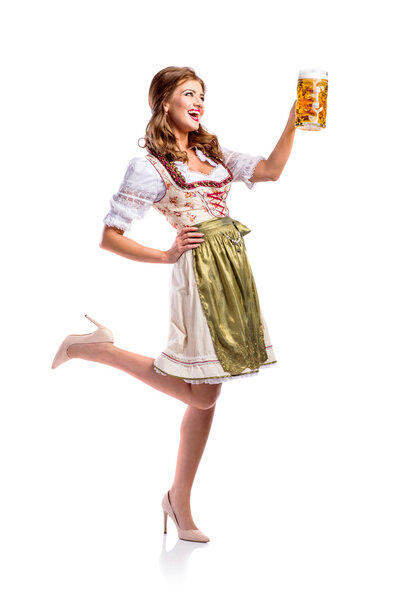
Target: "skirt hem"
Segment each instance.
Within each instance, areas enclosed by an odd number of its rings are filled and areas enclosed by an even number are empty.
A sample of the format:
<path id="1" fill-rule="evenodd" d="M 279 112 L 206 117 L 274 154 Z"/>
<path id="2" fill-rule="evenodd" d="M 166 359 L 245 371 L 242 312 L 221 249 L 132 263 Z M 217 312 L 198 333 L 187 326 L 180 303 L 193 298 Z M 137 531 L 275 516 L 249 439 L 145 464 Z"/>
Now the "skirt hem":
<path id="1" fill-rule="evenodd" d="M 165 372 L 159 368 L 154 365 L 154 370 L 158 373 L 164 376 L 171 376 L 179 379 L 183 379 L 186 383 L 196 384 L 207 383 L 212 384 L 223 383 L 235 379 L 239 379 L 251 376 L 254 376 L 258 374 L 260 369 L 267 367 L 271 367 L 277 364 L 276 360 L 260 365 L 258 369 L 245 373 L 237 375 L 227 375 L 219 377 L 205 378 L 199 378 L 191 379 L 185 378 L 181 376 Z"/>

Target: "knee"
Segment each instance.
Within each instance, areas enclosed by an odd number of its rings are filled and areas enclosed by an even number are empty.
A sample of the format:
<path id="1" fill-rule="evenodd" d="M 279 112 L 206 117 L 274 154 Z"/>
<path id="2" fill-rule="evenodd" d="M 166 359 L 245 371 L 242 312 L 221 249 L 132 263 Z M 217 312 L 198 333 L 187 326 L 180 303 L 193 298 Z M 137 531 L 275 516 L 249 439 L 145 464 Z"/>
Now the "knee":
<path id="1" fill-rule="evenodd" d="M 218 398 L 219 398 L 221 391 L 221 384 L 200 384 L 195 387 L 202 389 L 197 390 L 196 399 L 196 406 L 201 409 L 206 410 L 215 407 Z"/>
<path id="2" fill-rule="evenodd" d="M 201 399 L 198 404 L 200 405 L 198 407 L 203 410 L 207 410 L 213 408 L 216 404 L 216 400 L 212 400 L 212 399 L 207 398 L 205 399 Z"/>

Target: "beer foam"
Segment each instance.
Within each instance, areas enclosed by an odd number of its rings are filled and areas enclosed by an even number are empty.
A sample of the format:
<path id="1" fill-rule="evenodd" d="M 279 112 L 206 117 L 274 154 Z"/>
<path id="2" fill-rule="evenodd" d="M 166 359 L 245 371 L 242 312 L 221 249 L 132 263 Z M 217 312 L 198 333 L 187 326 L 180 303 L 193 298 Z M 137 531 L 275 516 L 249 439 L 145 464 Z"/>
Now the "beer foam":
<path id="1" fill-rule="evenodd" d="M 303 69 L 305 70 L 300 70 L 299 72 L 298 79 L 307 78 L 324 79 L 328 80 L 328 72 L 324 70 L 316 69 Z"/>

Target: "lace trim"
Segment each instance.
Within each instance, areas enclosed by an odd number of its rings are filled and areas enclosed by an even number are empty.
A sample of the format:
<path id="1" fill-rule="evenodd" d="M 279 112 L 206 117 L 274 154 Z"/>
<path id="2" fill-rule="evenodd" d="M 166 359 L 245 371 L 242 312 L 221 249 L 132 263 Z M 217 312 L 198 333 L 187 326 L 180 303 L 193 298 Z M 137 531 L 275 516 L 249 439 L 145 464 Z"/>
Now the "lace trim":
<path id="1" fill-rule="evenodd" d="M 190 169 L 188 167 L 185 163 L 179 163 L 175 166 L 183 173 L 189 173 L 203 175 L 203 173 L 201 172 Z M 219 164 L 215 166 L 214 167 L 210 173 L 206 174 L 208 176 L 214 176 L 214 173 L 219 170 L 221 172 L 222 172 L 220 168 L 224 168 L 224 165 Z"/>
<path id="2" fill-rule="evenodd" d="M 214 159 L 209 156 L 204 154 L 197 146 L 193 146 L 192 148 L 193 148 L 200 159 L 205 162 L 209 162 L 212 166 L 217 166 L 217 164 L 214 160 Z M 207 161 L 204 160 L 207 159 Z"/>
<path id="3" fill-rule="evenodd" d="M 127 231 L 131 231 L 131 220 L 125 218 L 120 215 L 114 213 L 114 212 L 110 211 L 103 220 L 104 223 L 110 227 L 115 227 L 122 230 Z"/>
<path id="4" fill-rule="evenodd" d="M 220 188 L 233 181 L 233 174 L 229 168 L 221 160 L 214 157 L 209 157 L 207 154 L 203 152 L 204 155 L 218 163 L 224 166 L 229 174 L 226 178 L 219 182 L 212 180 L 204 180 L 188 183 L 174 162 L 167 160 L 164 156 L 157 153 L 150 149 L 149 151 L 164 167 L 176 185 L 183 189 L 193 189 L 199 187 L 216 187 Z"/>
<path id="5" fill-rule="evenodd" d="M 266 159 L 262 156 L 257 156 L 251 161 L 245 165 L 241 173 L 242 179 L 249 189 L 252 189 L 257 182 L 250 182 L 249 180 L 253 175 L 257 165 L 261 161 Z"/>
<path id="6" fill-rule="evenodd" d="M 128 202 L 132 202 L 135 204 L 153 203 L 156 195 L 152 193 L 142 189 L 140 195 L 137 189 L 127 184 L 122 184 L 116 196 L 122 196 L 121 200 L 125 200 Z"/>
<path id="7" fill-rule="evenodd" d="M 224 376 L 215 378 L 203 379 L 193 379 L 195 380 L 187 379 L 182 379 L 186 382 L 192 384 L 198 384 L 207 383 L 212 384 L 223 383 L 234 380 L 258 375 L 259 370 L 257 370 L 252 372 L 233 376 Z M 259 369 L 261 369 L 275 366 L 277 363 L 277 361 L 273 361 L 273 362 L 261 365 L 260 365 Z M 167 374 L 154 367 L 154 370 L 158 373 L 164 376 L 170 376 Z"/>
<path id="8" fill-rule="evenodd" d="M 200 365 L 209 365 L 209 364 L 221 366 L 219 358 L 210 359 L 206 357 L 197 356 L 193 357 L 188 360 L 185 360 L 185 357 L 179 356 L 173 354 L 169 354 L 163 351 L 161 355 L 175 363 L 181 364 L 183 366 L 192 367 Z M 272 344 L 265 347 L 266 350 L 272 349 Z M 256 367 L 257 369 L 260 365 L 260 362 Z M 250 368 L 249 366 L 245 368 Z"/>
<path id="9" fill-rule="evenodd" d="M 234 174 L 234 180 L 243 181 L 249 189 L 253 188 L 256 182 L 250 182 L 249 180 L 252 176 L 257 165 L 261 160 L 265 160 L 265 157 L 261 156 L 254 156 L 247 154 L 235 152 L 223 147 L 223 152 L 225 161 L 231 168 Z"/>
<path id="10" fill-rule="evenodd" d="M 122 185 L 117 194 L 113 195 L 110 201 L 110 210 L 103 220 L 106 225 L 128 231 L 130 231 L 133 219 L 143 219 L 154 202 L 154 195 L 145 191 L 141 193 L 141 197 L 137 194 L 135 189 L 127 185 Z"/>

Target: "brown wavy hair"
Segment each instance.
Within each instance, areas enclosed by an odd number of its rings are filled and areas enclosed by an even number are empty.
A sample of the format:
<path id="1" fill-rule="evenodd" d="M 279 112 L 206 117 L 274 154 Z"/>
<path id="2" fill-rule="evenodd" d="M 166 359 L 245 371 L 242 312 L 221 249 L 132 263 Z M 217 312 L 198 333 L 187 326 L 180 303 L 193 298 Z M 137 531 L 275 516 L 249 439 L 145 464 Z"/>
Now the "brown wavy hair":
<path id="1" fill-rule="evenodd" d="M 205 95 L 206 87 L 204 82 L 192 68 L 169 66 L 159 71 L 153 78 L 150 85 L 148 99 L 152 112 L 152 116 L 146 127 L 145 140 L 145 147 L 153 154 L 161 155 L 170 161 L 179 160 L 183 162 L 188 162 L 188 155 L 178 147 L 175 136 L 167 120 L 163 106 L 165 102 L 169 101 L 176 87 L 189 80 L 195 80 L 200 83 Z M 190 146 L 195 146 L 208 155 L 223 161 L 223 154 L 216 135 L 209 133 L 201 122 L 197 130 L 189 132 L 188 140 Z"/>

